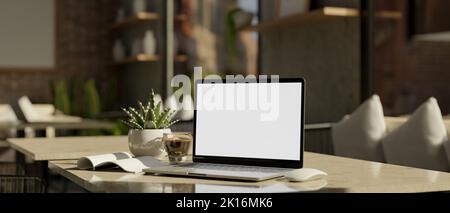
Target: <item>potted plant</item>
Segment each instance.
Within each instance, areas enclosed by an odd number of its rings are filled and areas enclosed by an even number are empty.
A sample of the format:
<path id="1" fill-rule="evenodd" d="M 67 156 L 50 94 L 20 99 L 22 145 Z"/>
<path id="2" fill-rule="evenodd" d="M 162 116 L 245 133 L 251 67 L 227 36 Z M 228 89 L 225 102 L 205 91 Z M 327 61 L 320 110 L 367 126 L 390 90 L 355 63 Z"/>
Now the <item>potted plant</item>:
<path id="1" fill-rule="evenodd" d="M 160 156 L 164 151 L 164 146 L 162 143 L 162 138 L 164 133 L 171 133 L 170 126 L 179 121 L 171 119 L 175 111 L 169 108 L 163 108 L 160 100 L 156 103 L 154 91 L 152 90 L 150 94 L 149 100 L 145 106 L 141 101 L 138 101 L 140 109 L 138 110 L 132 107 L 128 107 L 128 109 L 122 108 L 123 111 L 127 114 L 128 118 L 127 120 L 122 120 L 122 122 L 130 128 L 128 135 L 128 142 L 131 153 L 136 156 Z"/>

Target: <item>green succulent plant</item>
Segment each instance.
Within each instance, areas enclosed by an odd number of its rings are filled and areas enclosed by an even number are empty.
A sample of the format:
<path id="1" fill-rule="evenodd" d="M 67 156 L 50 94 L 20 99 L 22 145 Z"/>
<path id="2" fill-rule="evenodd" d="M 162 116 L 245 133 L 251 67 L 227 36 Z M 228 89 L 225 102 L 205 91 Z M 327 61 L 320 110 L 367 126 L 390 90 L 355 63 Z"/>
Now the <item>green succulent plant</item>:
<path id="1" fill-rule="evenodd" d="M 168 128 L 172 125 L 179 121 L 170 119 L 176 111 L 169 108 L 162 109 L 162 105 L 161 101 L 155 104 L 155 94 L 152 88 L 149 99 L 145 106 L 141 101 L 138 101 L 139 107 L 139 111 L 133 107 L 123 108 L 122 109 L 127 115 L 129 119 L 121 121 L 131 129 L 141 129 L 139 130 L 148 129 L 163 129 Z"/>

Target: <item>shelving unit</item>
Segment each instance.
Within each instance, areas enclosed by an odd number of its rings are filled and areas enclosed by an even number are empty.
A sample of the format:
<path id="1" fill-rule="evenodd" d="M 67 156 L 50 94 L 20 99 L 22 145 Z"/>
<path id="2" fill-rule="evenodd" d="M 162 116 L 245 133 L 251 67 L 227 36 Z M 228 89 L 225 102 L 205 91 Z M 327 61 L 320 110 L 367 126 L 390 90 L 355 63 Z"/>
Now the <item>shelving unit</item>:
<path id="1" fill-rule="evenodd" d="M 118 22 L 114 23 L 109 27 L 110 37 L 113 43 L 116 39 L 121 41 L 124 47 L 126 57 L 121 60 L 115 61 L 113 60 L 108 63 L 108 68 L 117 78 L 122 88 L 119 88 L 119 98 L 122 105 L 126 105 L 135 104 L 135 99 L 143 99 L 152 88 L 164 98 L 171 94 L 172 90 L 170 86 L 170 81 L 173 75 L 178 73 L 173 70 L 185 69 L 189 58 L 186 54 L 178 54 L 174 48 L 174 34 L 178 23 L 188 20 L 188 16 L 183 14 L 179 14 L 175 12 L 176 5 L 174 0 L 145 0 L 146 5 L 142 12 L 135 13 L 136 8 L 133 1 L 121 0 L 117 0 L 115 16 L 120 9 L 124 11 L 126 18 Z M 144 54 L 141 50 L 138 55 L 133 55 L 129 52 L 138 52 L 133 49 L 136 39 L 143 39 L 148 29 L 154 32 L 157 52 L 153 55 Z M 111 17 L 112 21 L 118 17 Z"/>
<path id="2" fill-rule="evenodd" d="M 154 55 L 138 54 L 138 55 L 125 58 L 125 59 L 115 62 L 111 63 L 111 66 L 120 66 L 135 63 L 155 62 L 156 62 L 160 61 L 160 57 L 158 55 Z M 175 62 L 186 62 L 188 59 L 189 58 L 185 55 L 177 55 L 175 58 Z"/>
<path id="3" fill-rule="evenodd" d="M 176 61 L 174 62 L 184 62 L 188 61 L 188 59 L 187 55 L 176 55 L 174 60 Z"/>
<path id="4" fill-rule="evenodd" d="M 187 18 L 186 15 L 182 14 L 177 14 L 179 15 L 175 15 L 175 21 L 183 21 Z"/>
<path id="5" fill-rule="evenodd" d="M 112 63 L 111 65 L 119 66 L 120 65 L 124 65 L 132 63 L 151 62 L 153 62 L 160 61 L 160 57 L 158 55 L 154 55 L 138 54 L 138 55 L 125 58 L 125 59 Z"/>
<path id="6" fill-rule="evenodd" d="M 158 20 L 160 18 L 159 15 L 160 14 L 148 12 L 140 12 L 135 15 L 129 18 L 128 18 L 121 22 L 114 24 L 111 28 L 111 30 L 116 31 L 122 30 L 129 27 L 143 23 L 146 23 Z"/>
<path id="7" fill-rule="evenodd" d="M 159 20 L 160 18 L 159 14 L 155 13 L 147 12 L 141 12 L 125 20 L 115 24 L 111 26 L 111 30 L 115 31 L 119 31 L 129 27 L 134 27 L 132 26 L 140 24 L 145 23 L 151 23 L 151 22 Z M 176 15 L 174 20 L 177 21 L 182 21 L 186 19 L 186 16 L 182 14 L 178 15 Z"/>
<path id="8" fill-rule="evenodd" d="M 419 35 L 415 35 L 413 38 L 413 41 L 420 42 L 450 42 L 450 31 L 443 31 L 445 32 L 431 33 L 423 34 Z"/>
<path id="9" fill-rule="evenodd" d="M 359 18 L 359 10 L 350 8 L 328 7 L 323 8 L 305 13 L 292 15 L 276 19 L 271 21 L 263 22 L 257 25 L 252 26 L 241 29 L 241 31 L 249 31 L 262 32 L 269 31 L 289 26 L 316 23 L 343 18 Z M 377 14 L 377 18 L 398 19 L 402 18 L 402 14 L 398 12 L 384 11 Z"/>

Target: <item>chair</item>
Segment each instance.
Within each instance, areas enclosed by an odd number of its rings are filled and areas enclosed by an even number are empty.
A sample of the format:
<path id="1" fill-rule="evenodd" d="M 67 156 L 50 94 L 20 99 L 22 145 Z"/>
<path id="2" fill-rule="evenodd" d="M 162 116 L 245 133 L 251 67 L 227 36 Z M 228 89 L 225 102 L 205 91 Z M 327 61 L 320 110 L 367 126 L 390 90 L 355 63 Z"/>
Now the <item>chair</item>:
<path id="1" fill-rule="evenodd" d="M 330 123 L 323 123 L 321 124 L 306 124 L 305 127 L 305 137 L 304 150 L 306 151 L 319 153 L 326 154 L 333 154 L 333 147 L 331 130 L 332 124 Z"/>
<path id="2" fill-rule="evenodd" d="M 46 186 L 45 182 L 41 179 L 36 177 L 18 176 L 14 175 L 0 175 L 0 193 L 44 193 L 45 191 Z"/>
<path id="3" fill-rule="evenodd" d="M 17 129 L 13 128 L 2 128 L 0 131 L 0 162 L 8 162 L 9 164 L 15 161 L 15 154 L 14 150 L 11 149 L 4 139 L 12 137 L 16 137 L 17 133 Z M 12 107 L 8 104 L 0 104 L 0 123 L 5 124 L 6 124 L 7 127 L 9 124 L 13 124 L 19 122 L 17 117 Z M 5 167 L 4 165 L 0 165 L 0 174 L 6 174 L 2 171 Z M 11 167 L 7 167 L 8 169 Z M 14 174 L 16 173 L 12 173 L 10 174 Z"/>
<path id="4" fill-rule="evenodd" d="M 33 104 L 27 96 L 22 96 L 24 97 L 19 98 L 18 103 L 19 108 L 23 115 L 23 119 L 30 123 L 37 122 L 61 122 L 66 123 L 81 122 L 82 118 L 75 116 L 71 116 L 62 114 L 58 114 L 54 115 L 55 109 L 53 105 L 45 104 Z"/>
<path id="5" fill-rule="evenodd" d="M 45 192 L 46 185 L 44 181 L 40 178 L 20 175 L 18 175 L 17 167 L 15 163 L 8 163 L 2 162 L 0 165 L 0 193 L 41 193 Z"/>
<path id="6" fill-rule="evenodd" d="M 19 121 L 11 105 L 7 104 L 0 104 L 0 122 L 3 123 L 15 123 L 19 122 Z M 15 137 L 16 135 L 16 129 L 7 129 L 3 130 L 4 129 L 0 130 L 0 139 L 8 138 L 9 137 Z"/>

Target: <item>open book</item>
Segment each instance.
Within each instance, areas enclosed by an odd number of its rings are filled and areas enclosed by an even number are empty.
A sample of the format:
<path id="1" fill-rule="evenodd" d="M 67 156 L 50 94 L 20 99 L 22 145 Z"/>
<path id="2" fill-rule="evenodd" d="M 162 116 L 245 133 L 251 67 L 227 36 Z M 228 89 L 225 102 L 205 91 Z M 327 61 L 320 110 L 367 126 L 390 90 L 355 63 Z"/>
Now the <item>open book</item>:
<path id="1" fill-rule="evenodd" d="M 165 166 L 165 164 L 159 160 L 153 157 L 149 156 L 144 156 L 133 158 L 133 156 L 126 152 L 121 152 L 117 153 L 108 154 L 89 156 L 80 158 L 77 163 L 77 167 L 80 169 L 91 169 L 95 170 L 97 168 L 102 167 L 117 166 L 124 170 L 124 171 L 129 172 L 140 173 L 144 169 L 154 167 Z"/>

